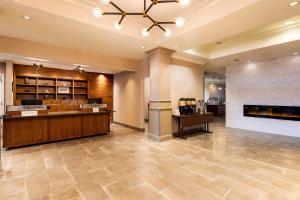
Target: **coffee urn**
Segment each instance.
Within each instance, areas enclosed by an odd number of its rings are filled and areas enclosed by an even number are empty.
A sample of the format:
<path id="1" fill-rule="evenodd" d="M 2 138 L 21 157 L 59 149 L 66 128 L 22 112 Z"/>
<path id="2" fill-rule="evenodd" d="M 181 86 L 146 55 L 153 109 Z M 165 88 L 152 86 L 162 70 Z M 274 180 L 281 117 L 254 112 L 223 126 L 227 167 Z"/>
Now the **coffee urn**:
<path id="1" fill-rule="evenodd" d="M 195 98 L 191 98 L 191 102 L 192 114 L 196 114 L 197 113 L 196 106 L 196 99 Z"/>
<path id="2" fill-rule="evenodd" d="M 179 109 L 180 115 L 185 115 L 187 112 L 187 102 L 185 98 L 180 98 L 179 103 Z"/>
<path id="3" fill-rule="evenodd" d="M 192 101 L 192 99 L 191 98 L 187 98 L 186 101 L 187 109 L 187 113 L 185 114 L 189 115 L 193 114 Z"/>

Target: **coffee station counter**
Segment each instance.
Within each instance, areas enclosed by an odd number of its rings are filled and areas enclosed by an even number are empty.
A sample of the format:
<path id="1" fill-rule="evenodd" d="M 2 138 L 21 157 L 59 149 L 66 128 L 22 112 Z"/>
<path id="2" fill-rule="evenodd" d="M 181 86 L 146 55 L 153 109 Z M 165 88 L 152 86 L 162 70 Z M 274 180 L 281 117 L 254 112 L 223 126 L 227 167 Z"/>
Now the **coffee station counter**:
<path id="1" fill-rule="evenodd" d="M 99 109 L 91 109 L 85 108 L 80 111 L 50 112 L 40 109 L 36 111 L 23 112 L 15 111 L 11 112 L 10 115 L 2 116 L 3 122 L 3 147 L 8 148 L 56 141 L 97 135 L 102 134 L 106 134 L 110 132 L 110 117 L 111 111 Z"/>

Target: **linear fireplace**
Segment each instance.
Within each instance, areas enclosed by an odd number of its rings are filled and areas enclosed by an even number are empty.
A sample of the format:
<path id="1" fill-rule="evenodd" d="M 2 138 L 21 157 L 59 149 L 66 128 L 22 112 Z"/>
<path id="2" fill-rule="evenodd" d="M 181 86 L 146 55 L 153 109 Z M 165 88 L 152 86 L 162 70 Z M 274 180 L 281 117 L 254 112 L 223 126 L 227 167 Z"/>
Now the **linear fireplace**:
<path id="1" fill-rule="evenodd" d="M 250 117 L 265 118 L 277 119 L 288 120 L 300 121 L 300 107 L 292 106 L 279 106 L 261 105 L 244 105 L 244 116 Z"/>

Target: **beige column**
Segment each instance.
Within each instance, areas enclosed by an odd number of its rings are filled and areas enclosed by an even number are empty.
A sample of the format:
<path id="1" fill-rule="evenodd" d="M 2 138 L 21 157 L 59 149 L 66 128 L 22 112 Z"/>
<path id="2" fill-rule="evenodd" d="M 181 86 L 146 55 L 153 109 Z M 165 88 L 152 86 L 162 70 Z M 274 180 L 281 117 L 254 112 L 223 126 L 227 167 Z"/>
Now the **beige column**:
<path id="1" fill-rule="evenodd" d="M 13 63 L 10 61 L 6 61 L 6 65 L 5 78 L 4 91 L 5 89 L 5 106 L 8 105 L 13 105 L 13 84 L 12 86 L 13 80 Z"/>
<path id="2" fill-rule="evenodd" d="M 168 49 L 162 48 L 157 48 L 147 52 L 149 56 L 150 64 L 150 97 L 149 120 L 149 130 L 148 137 L 156 141 L 164 141 L 172 138 L 172 113 L 170 97 L 170 85 L 171 69 L 170 71 L 171 63 L 171 56 L 174 51 Z"/>

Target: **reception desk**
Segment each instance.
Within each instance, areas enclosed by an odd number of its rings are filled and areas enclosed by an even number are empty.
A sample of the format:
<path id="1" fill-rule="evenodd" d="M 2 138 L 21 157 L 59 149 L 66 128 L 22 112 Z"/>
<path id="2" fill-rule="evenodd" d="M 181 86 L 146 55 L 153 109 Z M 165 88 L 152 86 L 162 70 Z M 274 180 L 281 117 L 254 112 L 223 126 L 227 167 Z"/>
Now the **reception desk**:
<path id="1" fill-rule="evenodd" d="M 66 112 L 56 112 L 44 114 L 40 114 L 36 116 L 15 116 L 3 117 L 3 148 L 17 147 L 26 145 L 43 143 L 63 140 L 97 135 L 102 134 L 106 134 L 110 132 L 110 111 L 89 112 L 75 111 L 70 111 Z"/>

